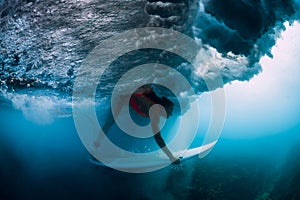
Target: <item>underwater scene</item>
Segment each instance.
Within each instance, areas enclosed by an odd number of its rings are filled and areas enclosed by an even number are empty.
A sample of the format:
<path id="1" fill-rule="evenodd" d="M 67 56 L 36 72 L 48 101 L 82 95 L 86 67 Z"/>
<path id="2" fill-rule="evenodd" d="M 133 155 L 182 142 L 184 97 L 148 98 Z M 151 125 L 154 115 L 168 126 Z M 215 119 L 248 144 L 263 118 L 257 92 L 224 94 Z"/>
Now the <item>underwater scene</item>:
<path id="1" fill-rule="evenodd" d="M 298 78 L 300 61 L 300 0 L 228 0 L 224 1 L 210 0 L 49 0 L 0 0 L 0 200 L 81 199 L 193 200 L 300 200 L 300 82 Z"/>

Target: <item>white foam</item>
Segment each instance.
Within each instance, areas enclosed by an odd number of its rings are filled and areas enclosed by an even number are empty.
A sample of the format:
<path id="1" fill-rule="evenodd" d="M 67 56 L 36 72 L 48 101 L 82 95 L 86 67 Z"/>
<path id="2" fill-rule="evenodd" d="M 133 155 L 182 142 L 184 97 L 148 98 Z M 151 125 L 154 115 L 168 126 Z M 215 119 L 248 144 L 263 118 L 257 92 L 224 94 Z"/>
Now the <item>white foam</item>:
<path id="1" fill-rule="evenodd" d="M 3 97 L 11 101 L 14 108 L 22 112 L 25 118 L 36 123 L 41 124 L 48 124 L 53 122 L 56 117 L 64 117 L 71 116 L 71 104 L 69 100 L 60 98 L 55 96 L 41 96 L 30 94 L 24 94 L 12 93 L 0 91 L 2 93 Z"/>

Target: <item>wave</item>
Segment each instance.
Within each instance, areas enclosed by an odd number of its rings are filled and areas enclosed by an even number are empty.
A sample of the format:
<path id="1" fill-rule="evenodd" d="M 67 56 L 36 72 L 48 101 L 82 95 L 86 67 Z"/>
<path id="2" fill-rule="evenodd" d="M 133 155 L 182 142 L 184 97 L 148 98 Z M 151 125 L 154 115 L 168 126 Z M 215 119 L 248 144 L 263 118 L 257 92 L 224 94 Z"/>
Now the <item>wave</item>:
<path id="1" fill-rule="evenodd" d="M 142 50 L 130 53 L 118 59 L 105 73 L 99 86 L 96 101 L 101 105 L 108 105 L 110 94 L 116 82 L 122 75 L 135 66 L 151 62 L 165 64 L 175 69 L 184 75 L 198 95 L 208 90 L 203 77 L 213 79 L 216 73 L 221 73 L 224 83 L 228 83 L 234 80 L 248 80 L 261 71 L 259 63 L 260 58 L 265 55 L 272 57 L 271 50 L 280 34 L 285 29 L 284 22 L 293 22 L 300 19 L 299 10 L 300 1 L 269 0 L 255 1 L 248 0 L 223 2 L 202 0 L 189 2 L 178 0 L 173 2 L 168 0 L 160 1 L 150 0 L 144 3 L 138 3 L 134 1 L 120 1 L 116 4 L 81 1 L 75 2 L 67 1 L 63 4 L 57 4 L 53 1 L 42 2 L 36 1 L 29 2 L 15 0 L 10 2 L 2 1 L 1 8 L 1 49 L 0 59 L 1 63 L 0 82 L 2 97 L 9 100 L 15 108 L 21 110 L 25 116 L 35 121 L 50 123 L 55 117 L 70 116 L 72 101 L 71 97 L 74 80 L 83 61 L 91 50 L 105 39 L 120 32 L 136 27 L 154 26 L 170 28 L 187 34 L 195 39 L 201 47 L 194 61 L 200 67 L 195 70 L 181 58 L 170 53 L 156 50 Z M 188 92 L 183 92 L 181 97 L 182 101 L 190 97 Z M 162 72 L 158 70 L 155 79 L 163 78 Z M 217 67 L 217 71 L 210 67 Z"/>

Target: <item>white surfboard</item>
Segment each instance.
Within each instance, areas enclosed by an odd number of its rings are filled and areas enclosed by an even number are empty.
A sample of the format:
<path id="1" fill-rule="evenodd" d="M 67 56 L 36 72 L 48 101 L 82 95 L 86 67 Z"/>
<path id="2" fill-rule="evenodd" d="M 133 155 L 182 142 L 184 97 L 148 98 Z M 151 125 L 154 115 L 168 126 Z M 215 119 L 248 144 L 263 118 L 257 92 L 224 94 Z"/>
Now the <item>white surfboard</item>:
<path id="1" fill-rule="evenodd" d="M 140 171 L 139 169 L 150 169 L 157 168 L 161 166 L 166 166 L 171 163 L 170 162 L 170 161 L 166 155 L 162 155 L 149 159 L 144 157 L 141 153 L 141 156 L 135 157 L 114 158 L 109 162 L 108 166 L 94 159 L 90 159 L 91 162 L 99 166 L 120 169 L 126 169 L 126 171 L 130 171 L 130 169 Z M 176 152 L 174 154 L 175 157 L 180 157 L 181 162 L 193 157 L 206 153 L 209 150 L 213 148 L 217 141 L 215 141 L 208 144 L 200 146 L 200 147 L 190 149 L 182 151 Z"/>

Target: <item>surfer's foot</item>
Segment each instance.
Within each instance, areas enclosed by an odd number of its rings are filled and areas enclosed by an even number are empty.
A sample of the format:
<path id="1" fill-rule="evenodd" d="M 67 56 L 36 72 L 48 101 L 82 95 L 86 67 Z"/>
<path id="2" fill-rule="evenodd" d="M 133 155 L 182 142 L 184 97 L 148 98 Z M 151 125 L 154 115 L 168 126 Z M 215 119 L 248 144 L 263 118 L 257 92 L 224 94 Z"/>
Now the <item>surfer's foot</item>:
<path id="1" fill-rule="evenodd" d="M 101 166 L 103 165 L 99 160 L 94 157 L 95 156 L 90 155 L 89 157 L 89 161 L 93 164 Z"/>
<path id="2" fill-rule="evenodd" d="M 100 162 L 93 156 L 91 154 L 89 160 L 93 162 Z"/>

